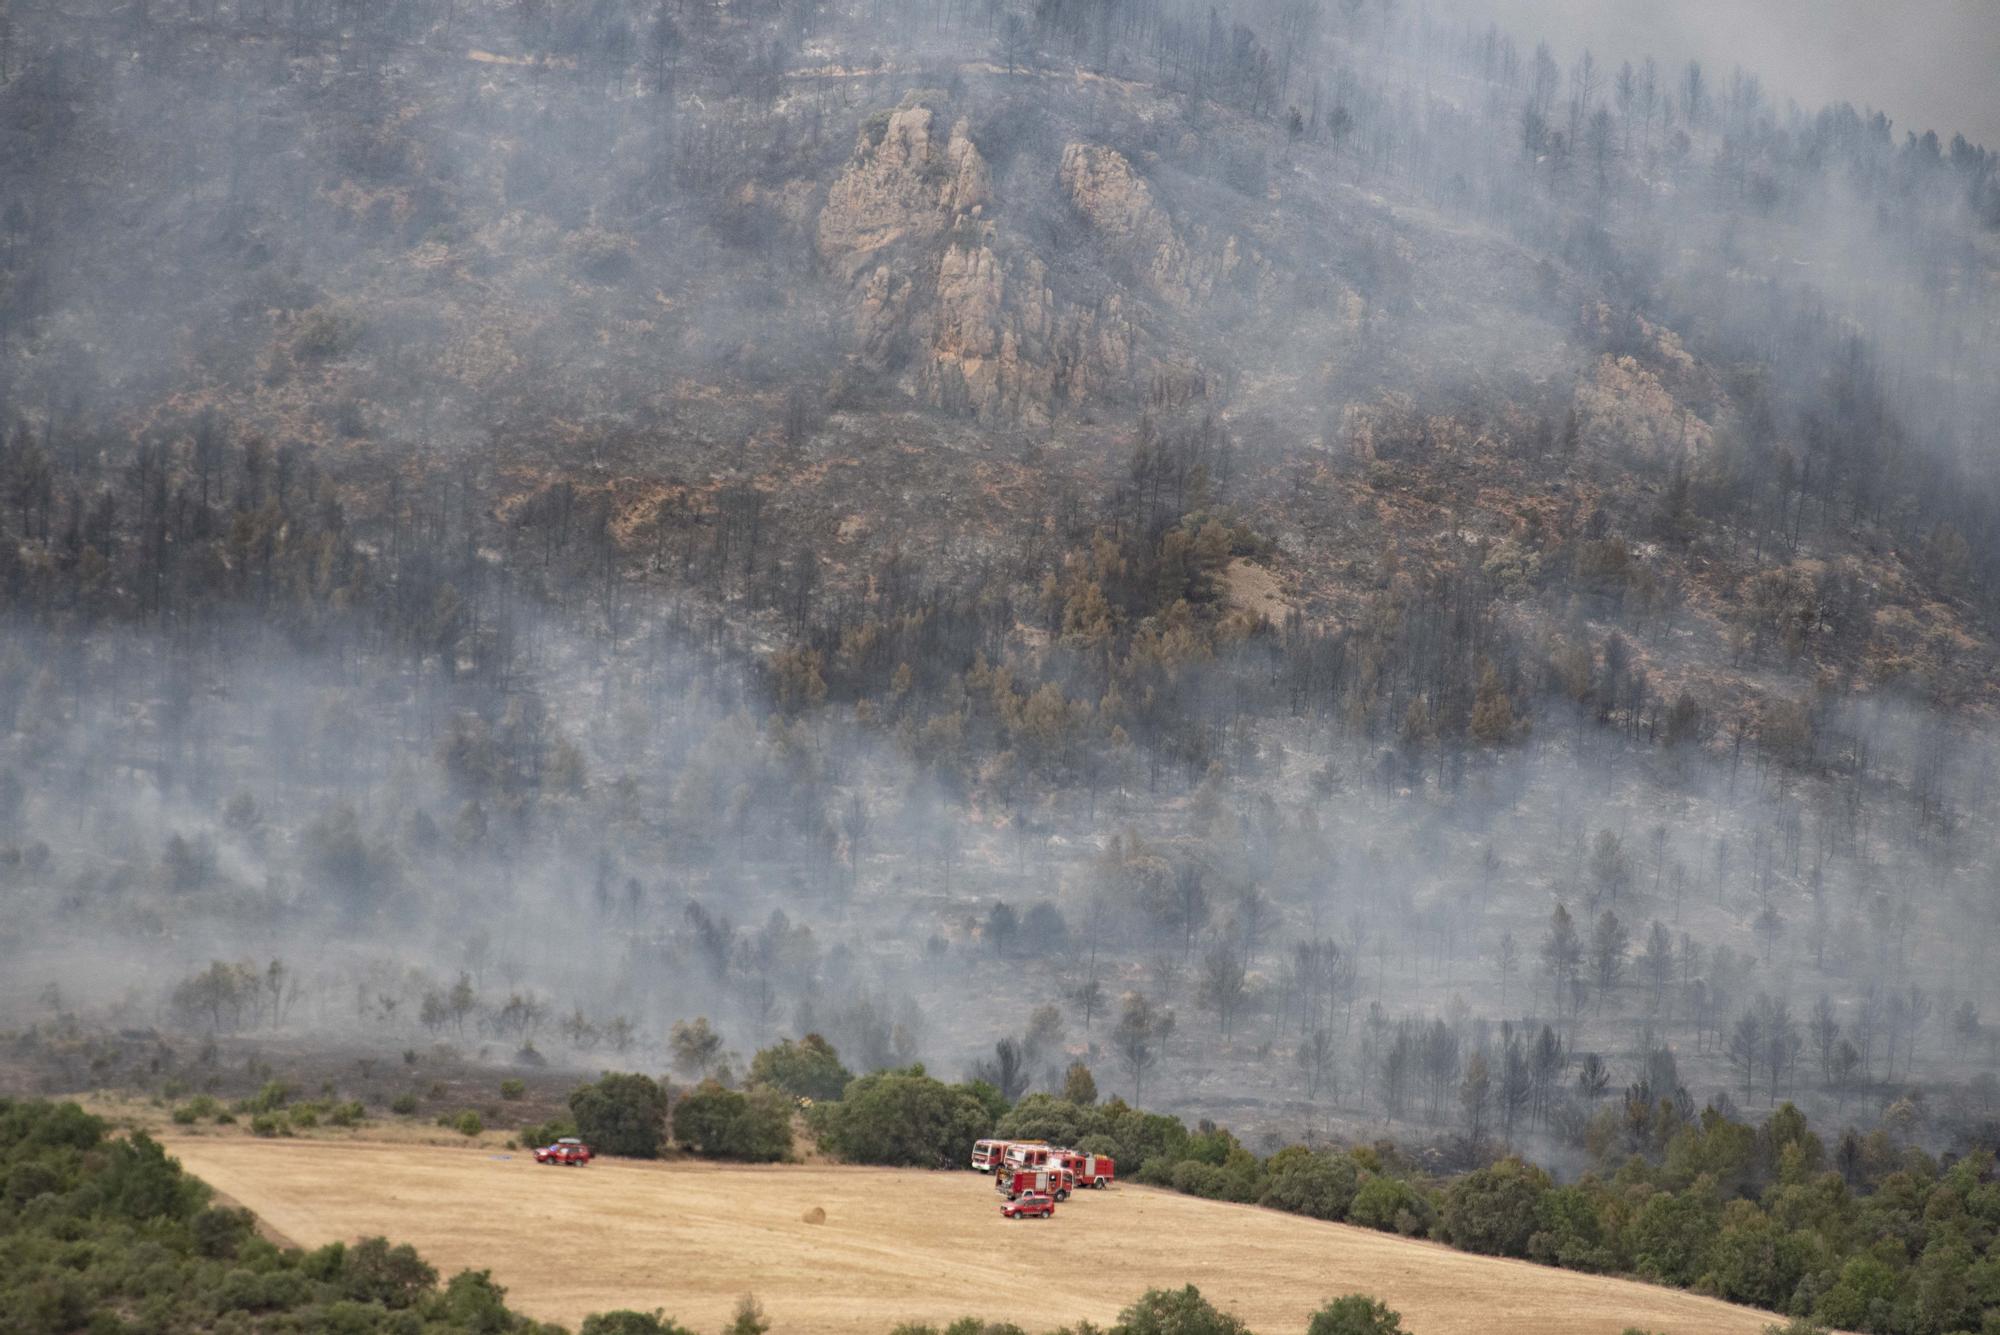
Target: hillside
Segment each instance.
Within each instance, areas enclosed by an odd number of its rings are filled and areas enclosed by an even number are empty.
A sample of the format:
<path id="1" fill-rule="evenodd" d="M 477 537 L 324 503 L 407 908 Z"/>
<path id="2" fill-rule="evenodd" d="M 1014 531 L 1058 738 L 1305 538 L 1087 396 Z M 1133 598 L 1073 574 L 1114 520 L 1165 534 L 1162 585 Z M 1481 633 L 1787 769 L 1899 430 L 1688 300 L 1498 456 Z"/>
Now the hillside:
<path id="1" fill-rule="evenodd" d="M 1245 1139 L 1400 1136 L 1461 1164 L 1519 1145 L 1573 1172 L 1612 1172 L 1663 1117 L 1791 1101 L 1907 1148 L 1991 1148 L 2000 1111 L 1994 762 L 2000 185 L 1990 151 L 1841 103 L 1808 112 L 1755 78 L 1617 53 L 1564 66 L 1534 40 L 1389 5 L 651 3 L 50 2 L 6 5 L 0 68 L 0 962 L 0 1014 L 24 1054 L 144 1078 L 236 1079 L 264 1040 L 588 1070 L 673 1063 L 675 1025 L 711 1019 L 724 1075 L 778 1035 L 823 1032 L 857 1073 L 923 1060 L 1020 1096 L 1083 1060 L 1134 1101 L 1233 1122 Z"/>

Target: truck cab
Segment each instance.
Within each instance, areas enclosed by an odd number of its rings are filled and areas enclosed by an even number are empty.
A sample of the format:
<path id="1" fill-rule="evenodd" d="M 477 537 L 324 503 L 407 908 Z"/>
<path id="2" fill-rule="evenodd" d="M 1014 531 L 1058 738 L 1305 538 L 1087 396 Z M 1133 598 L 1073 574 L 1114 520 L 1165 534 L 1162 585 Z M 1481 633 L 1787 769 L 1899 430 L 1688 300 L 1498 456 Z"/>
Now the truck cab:
<path id="1" fill-rule="evenodd" d="M 1004 1160 L 1004 1167 L 1009 1170 L 1036 1169 L 1046 1165 L 1052 1152 L 1045 1142 L 1014 1142 L 1007 1145 Z"/>

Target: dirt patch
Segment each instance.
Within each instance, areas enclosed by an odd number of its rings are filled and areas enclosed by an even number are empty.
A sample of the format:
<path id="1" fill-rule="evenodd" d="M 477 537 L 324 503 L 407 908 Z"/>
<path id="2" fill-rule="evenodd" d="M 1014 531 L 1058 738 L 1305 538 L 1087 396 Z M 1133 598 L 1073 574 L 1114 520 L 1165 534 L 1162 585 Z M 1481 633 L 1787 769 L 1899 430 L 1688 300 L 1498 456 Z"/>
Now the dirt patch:
<path id="1" fill-rule="evenodd" d="M 1130 1186 L 1079 1195 L 1050 1221 L 1003 1221 L 989 1180 L 979 1175 L 806 1166 L 742 1167 L 604 1161 L 566 1172 L 488 1150 L 215 1139 L 171 1139 L 170 1148 L 197 1174 L 306 1246 L 380 1233 L 411 1243 L 444 1272 L 488 1267 L 523 1312 L 574 1325 L 593 1310 L 660 1308 L 696 1330 L 725 1325 L 740 1294 L 754 1292 L 780 1329 L 800 1335 L 876 1335 L 901 1321 L 940 1323 L 972 1313 L 1039 1330 L 1089 1320 L 1106 1325 L 1146 1287 L 1191 1283 L 1268 1335 L 1300 1330 L 1327 1297 L 1363 1290 L 1384 1299 L 1423 1335 L 1614 1335 L 1632 1325 L 1677 1335 L 1758 1335 L 1774 1317 L 1673 1290 L 1466 1254 L 1369 1231 Z M 802 1222 L 828 1203 L 843 1222 L 837 1229 Z"/>
<path id="2" fill-rule="evenodd" d="M 1244 559 L 1238 558 L 1230 562 L 1223 571 L 1223 584 L 1228 603 L 1233 608 L 1268 617 L 1275 624 L 1282 624 L 1292 605 L 1284 596 L 1278 577 L 1266 568 Z"/>

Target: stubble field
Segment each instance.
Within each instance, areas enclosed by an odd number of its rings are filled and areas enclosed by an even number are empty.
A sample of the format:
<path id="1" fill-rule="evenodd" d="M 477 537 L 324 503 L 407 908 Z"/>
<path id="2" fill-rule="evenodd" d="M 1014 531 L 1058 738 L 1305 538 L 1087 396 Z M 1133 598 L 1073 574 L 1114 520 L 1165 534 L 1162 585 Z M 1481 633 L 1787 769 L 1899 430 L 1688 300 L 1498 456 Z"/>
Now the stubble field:
<path id="1" fill-rule="evenodd" d="M 521 1152 L 360 1142 L 176 1137 L 168 1145 L 191 1171 L 257 1214 L 268 1228 L 303 1246 L 378 1234 L 413 1244 L 446 1275 L 465 1268 L 489 1268 L 521 1311 L 574 1326 L 593 1310 L 658 1308 L 701 1332 L 726 1323 L 740 1294 L 755 1293 L 782 1335 L 883 1335 L 899 1321 L 941 1322 L 971 1314 L 1039 1331 L 1086 1319 L 1106 1325 L 1145 1288 L 1192 1283 L 1264 1335 L 1299 1333 L 1327 1297 L 1363 1290 L 1399 1309 L 1413 1335 L 1612 1335 L 1634 1326 L 1671 1335 L 1756 1335 L 1774 1321 L 1769 1315 L 1672 1290 L 1464 1254 L 1375 1232 L 1132 1186 L 1082 1193 L 1048 1221 L 1002 1221 L 990 1179 L 978 1175 L 808 1166 L 752 1167 L 600 1161 L 585 1169 L 542 1168 Z M 825 1223 L 803 1221 L 814 1206 L 825 1210 Z"/>

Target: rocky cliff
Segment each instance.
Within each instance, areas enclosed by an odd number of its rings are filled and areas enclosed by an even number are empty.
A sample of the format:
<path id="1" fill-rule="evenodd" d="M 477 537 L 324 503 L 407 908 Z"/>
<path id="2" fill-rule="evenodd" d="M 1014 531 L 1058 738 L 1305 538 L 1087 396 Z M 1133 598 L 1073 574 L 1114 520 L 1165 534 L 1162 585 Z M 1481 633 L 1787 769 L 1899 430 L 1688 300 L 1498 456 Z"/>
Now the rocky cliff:
<path id="1" fill-rule="evenodd" d="M 964 118 L 950 122 L 932 99 L 915 95 L 894 111 L 871 117 L 819 215 L 816 242 L 819 259 L 852 303 L 853 352 L 870 370 L 902 373 L 911 392 L 929 404 L 989 419 L 1046 422 L 1057 410 L 1086 400 L 1127 399 L 1144 387 L 1201 384 L 1198 360 L 1129 296 L 1158 298 L 1168 316 L 1198 303 L 1235 275 L 1263 268 L 1231 239 L 1206 251 L 1184 240 L 1129 161 L 1111 149 L 1072 143 L 1048 169 L 1108 259 L 1130 264 L 1146 279 L 1137 293 L 1088 295 L 1062 291 L 1041 254 L 1009 226 L 1005 201 L 996 198 L 989 170 Z"/>

